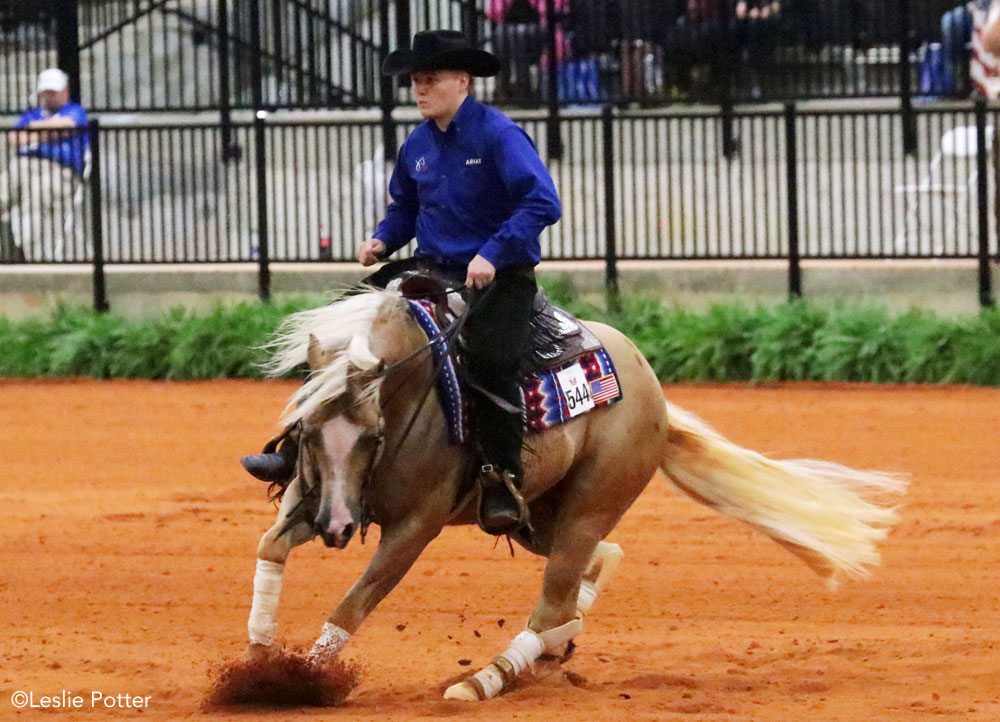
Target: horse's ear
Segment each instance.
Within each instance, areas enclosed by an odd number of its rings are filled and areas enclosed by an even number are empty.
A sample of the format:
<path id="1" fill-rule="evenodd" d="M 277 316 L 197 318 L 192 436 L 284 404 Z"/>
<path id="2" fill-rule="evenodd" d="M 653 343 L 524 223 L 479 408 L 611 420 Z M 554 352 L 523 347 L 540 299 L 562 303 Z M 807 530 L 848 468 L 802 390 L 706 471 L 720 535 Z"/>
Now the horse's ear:
<path id="1" fill-rule="evenodd" d="M 307 352 L 307 362 L 312 370 L 316 370 L 325 367 L 329 362 L 329 354 L 322 349 L 318 340 L 313 334 L 310 334 Z"/>

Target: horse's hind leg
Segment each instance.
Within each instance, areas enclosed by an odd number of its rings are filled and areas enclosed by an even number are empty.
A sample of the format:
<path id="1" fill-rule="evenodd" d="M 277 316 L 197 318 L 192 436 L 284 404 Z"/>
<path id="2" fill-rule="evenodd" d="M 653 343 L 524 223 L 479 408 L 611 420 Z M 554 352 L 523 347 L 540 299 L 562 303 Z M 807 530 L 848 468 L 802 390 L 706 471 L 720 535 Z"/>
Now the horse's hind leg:
<path id="1" fill-rule="evenodd" d="M 290 483 L 283 496 L 276 523 L 261 537 L 258 547 L 252 606 L 248 624 L 250 658 L 260 658 L 270 653 L 277 629 L 277 612 L 285 562 L 292 548 L 312 539 L 315 535 L 306 515 L 301 515 L 303 502 L 300 482 L 298 477 Z M 288 526 L 291 514 L 295 514 L 299 519 Z"/>
<path id="2" fill-rule="evenodd" d="M 602 541 L 597 544 L 584 573 L 577 599 L 577 610 L 581 617 L 587 614 L 601 591 L 607 588 L 617 569 L 624 555 L 621 547 L 617 544 Z"/>
<path id="3" fill-rule="evenodd" d="M 492 698 L 502 693 L 514 679 L 544 653 L 561 656 L 575 635 L 582 631 L 582 618 L 590 608 L 600 590 L 606 587 L 623 556 L 619 545 L 596 541 L 612 529 L 622 513 L 589 514 L 581 517 L 567 516 L 565 506 L 561 515 L 537 526 L 535 535 L 531 538 L 519 537 L 518 541 L 530 551 L 549 557 L 543 585 L 543 596 L 524 631 L 519 634 L 509 648 L 489 665 L 464 681 L 454 685 L 445 692 L 445 698 L 472 701 Z"/>
<path id="4" fill-rule="evenodd" d="M 577 611 L 581 617 L 587 614 L 601 591 L 605 588 L 615 573 L 623 557 L 622 548 L 617 544 L 601 541 L 596 546 L 584 571 L 577 599 Z M 529 551 L 540 556 L 549 557 L 553 542 L 553 529 L 555 518 L 551 514 L 551 509 L 541 509 L 537 506 L 532 506 L 531 516 L 534 526 L 533 533 L 529 535 L 523 532 L 512 533 L 512 538 Z"/>

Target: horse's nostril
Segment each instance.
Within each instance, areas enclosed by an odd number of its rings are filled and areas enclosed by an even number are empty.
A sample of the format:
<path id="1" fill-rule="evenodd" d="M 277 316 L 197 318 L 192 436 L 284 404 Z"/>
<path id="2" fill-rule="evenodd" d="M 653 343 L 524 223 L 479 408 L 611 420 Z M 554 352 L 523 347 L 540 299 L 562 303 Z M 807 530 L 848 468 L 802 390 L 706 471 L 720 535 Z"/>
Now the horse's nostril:
<path id="1" fill-rule="evenodd" d="M 354 532 L 354 523 L 350 523 L 345 526 L 343 531 L 343 535 L 345 539 L 350 539 Z"/>

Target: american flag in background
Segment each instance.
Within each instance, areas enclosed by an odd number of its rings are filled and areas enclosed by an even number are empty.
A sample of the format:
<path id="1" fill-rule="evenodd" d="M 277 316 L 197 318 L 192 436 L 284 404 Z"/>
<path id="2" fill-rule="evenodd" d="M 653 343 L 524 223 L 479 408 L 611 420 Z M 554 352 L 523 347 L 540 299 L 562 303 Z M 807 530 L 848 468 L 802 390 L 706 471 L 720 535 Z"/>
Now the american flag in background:
<path id="1" fill-rule="evenodd" d="M 595 404 L 611 399 L 617 398 L 620 392 L 618 383 L 614 374 L 609 374 L 591 382 L 591 391 L 592 399 Z"/>

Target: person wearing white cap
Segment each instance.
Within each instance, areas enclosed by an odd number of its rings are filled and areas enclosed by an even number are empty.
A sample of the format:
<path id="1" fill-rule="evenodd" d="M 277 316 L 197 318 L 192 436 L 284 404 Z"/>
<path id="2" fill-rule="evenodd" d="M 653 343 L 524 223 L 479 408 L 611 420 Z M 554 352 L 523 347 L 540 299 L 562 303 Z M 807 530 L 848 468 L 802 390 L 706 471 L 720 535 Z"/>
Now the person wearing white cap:
<path id="1" fill-rule="evenodd" d="M 86 111 L 78 104 L 69 101 L 69 77 L 59 68 L 49 68 L 39 74 L 36 91 L 37 106 L 23 113 L 12 132 L 7 133 L 7 145 L 15 154 L 9 158 L 6 170 L 0 172 L 0 255 L 8 260 L 61 260 L 64 241 L 63 234 L 73 211 L 73 196 L 77 181 L 83 176 L 89 139 L 86 132 L 75 129 L 87 127 Z"/>

